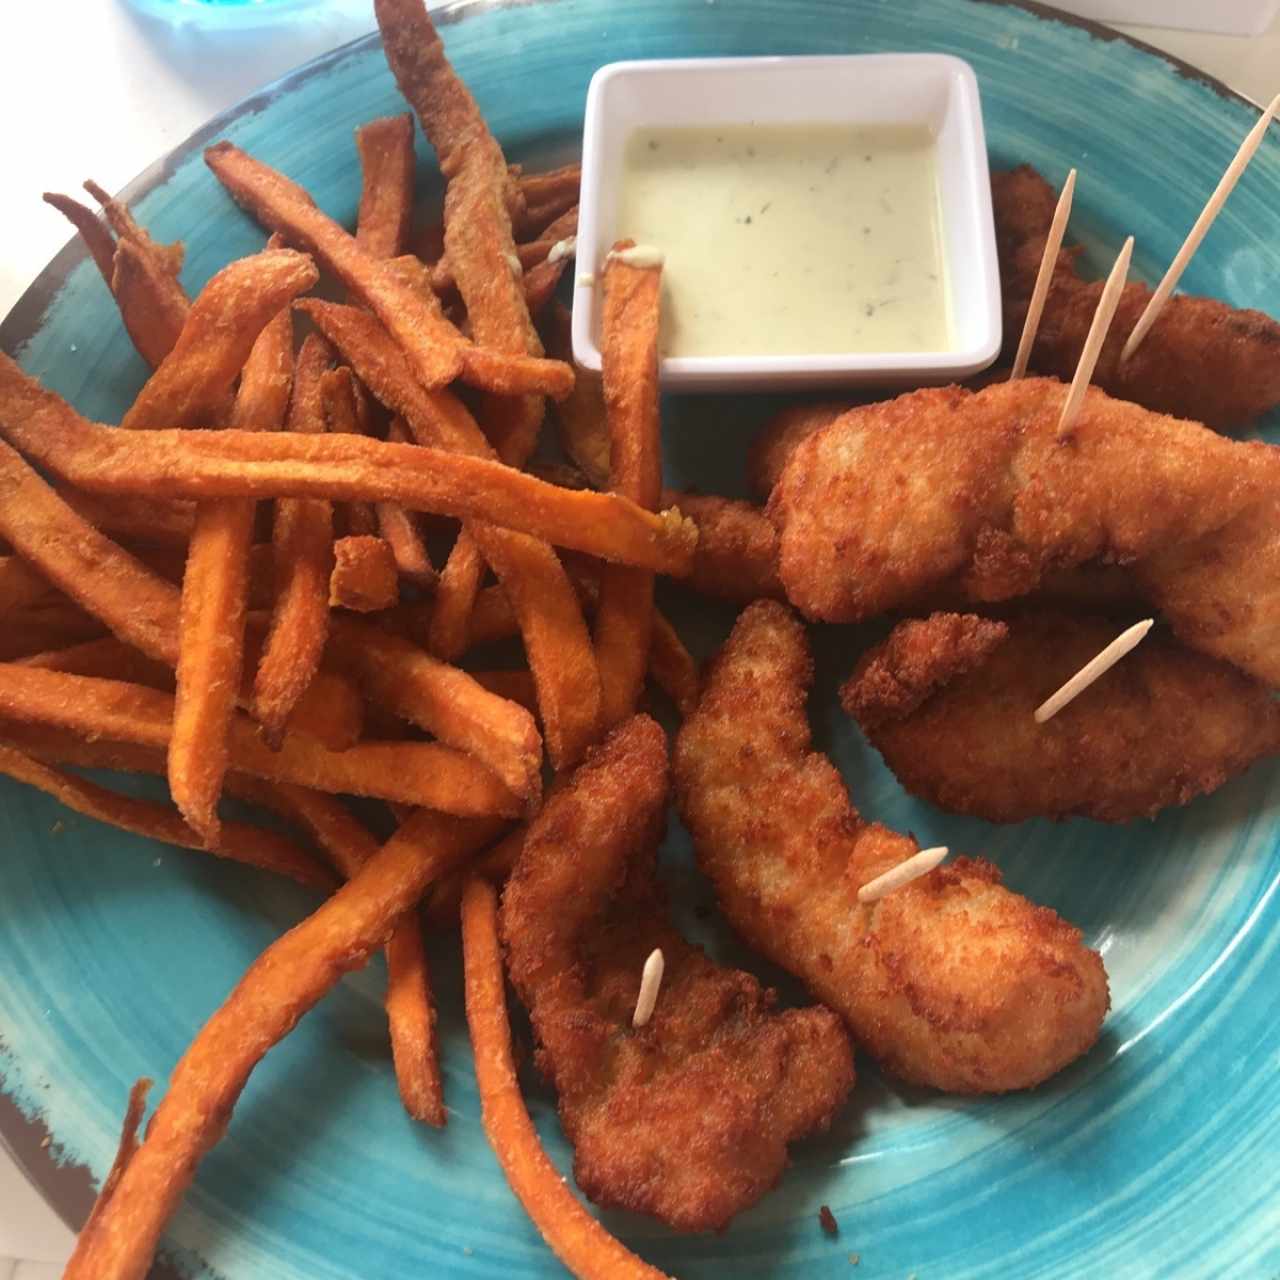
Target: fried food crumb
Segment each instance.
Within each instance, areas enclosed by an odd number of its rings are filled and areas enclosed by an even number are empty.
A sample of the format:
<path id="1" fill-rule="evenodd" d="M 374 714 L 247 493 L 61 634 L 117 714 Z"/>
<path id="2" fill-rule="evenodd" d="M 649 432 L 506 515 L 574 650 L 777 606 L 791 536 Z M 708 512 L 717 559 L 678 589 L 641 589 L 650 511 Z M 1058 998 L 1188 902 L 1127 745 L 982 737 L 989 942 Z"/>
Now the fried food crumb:
<path id="1" fill-rule="evenodd" d="M 838 1223 L 829 1206 L 823 1204 L 819 1210 L 818 1217 L 822 1230 L 827 1234 L 833 1236 L 837 1235 L 839 1231 Z"/>
<path id="2" fill-rule="evenodd" d="M 65 823 L 60 819 L 52 823 L 51 834 L 58 835 L 65 831 Z"/>
<path id="3" fill-rule="evenodd" d="M 848 1258 L 850 1265 L 855 1266 L 859 1265 L 860 1261 L 860 1255 L 856 1253 L 849 1253 Z"/>

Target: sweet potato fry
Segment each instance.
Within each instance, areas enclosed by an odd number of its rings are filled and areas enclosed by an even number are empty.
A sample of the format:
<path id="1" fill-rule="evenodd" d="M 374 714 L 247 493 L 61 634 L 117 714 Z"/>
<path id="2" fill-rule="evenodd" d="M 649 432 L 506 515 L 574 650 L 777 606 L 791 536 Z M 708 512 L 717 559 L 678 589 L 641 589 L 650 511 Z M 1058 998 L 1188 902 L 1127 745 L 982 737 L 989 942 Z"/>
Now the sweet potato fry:
<path id="1" fill-rule="evenodd" d="M 68 197 L 46 193 L 44 199 L 68 218 L 79 230 L 117 303 L 126 328 L 137 350 L 154 369 L 174 347 L 191 307 L 178 279 L 183 260 L 182 245 L 158 245 L 131 215 L 124 203 L 112 200 L 98 185 L 87 181 L 86 187 L 102 205 L 105 215 L 119 239 L 114 240 L 110 229 L 89 209 Z"/>
<path id="2" fill-rule="evenodd" d="M 602 368 L 606 415 L 611 441 L 611 483 L 613 490 L 654 511 L 658 506 L 662 477 L 658 387 L 658 339 L 661 266 L 639 267 L 611 255 L 605 267 L 602 324 Z M 602 725 L 606 730 L 634 713 L 643 685 L 652 635 L 654 579 L 652 573 L 616 566 L 601 566 L 595 637 L 602 688 Z M 619 250 L 632 246 L 628 240 L 614 247 Z"/>
<path id="3" fill-rule="evenodd" d="M 185 499 L 164 499 L 141 493 L 125 494 L 106 494 L 82 490 L 66 484 L 54 484 L 54 488 L 60 498 L 87 522 L 104 533 L 132 544 L 179 549 L 185 554 L 194 528 L 195 503 Z"/>
<path id="4" fill-rule="evenodd" d="M 362 175 L 362 189 L 357 218 L 356 242 L 376 259 L 396 257 L 405 251 L 411 215 L 414 183 L 414 144 L 412 115 L 403 114 L 374 120 L 355 130 Z"/>
<path id="5" fill-rule="evenodd" d="M 26 657 L 36 653 L 100 638 L 105 634 L 105 629 L 97 618 L 87 614 L 70 601 L 58 597 L 6 615 L 4 631 L 0 633 L 0 661 L 9 661 Z"/>
<path id="6" fill-rule="evenodd" d="M 93 210 L 71 197 L 61 193 L 45 192 L 42 197 L 43 201 L 61 213 L 75 228 L 107 285 L 111 286 L 116 243 L 109 229 Z"/>
<path id="7" fill-rule="evenodd" d="M 529 670 L 488 670 L 469 672 L 470 676 L 485 690 L 522 707 L 532 713 L 537 712 L 537 697 L 536 684 Z"/>
<path id="8" fill-rule="evenodd" d="M 543 1150 L 524 1104 L 516 1077 L 505 998 L 505 980 L 497 928 L 497 893 L 483 878 L 471 877 L 464 891 L 461 905 L 466 1009 L 486 1135 L 512 1188 L 548 1245 L 574 1275 L 586 1280 L 661 1280 L 665 1274 L 645 1263 L 609 1234 L 583 1207 Z"/>
<path id="9" fill-rule="evenodd" d="M 510 874 L 521 852 L 528 829 L 528 822 L 521 822 L 495 843 L 460 868 L 443 876 L 428 893 L 425 912 L 428 922 L 435 927 L 456 928 L 459 922 L 461 899 L 467 883 L 473 876 L 482 878 L 496 886 L 501 886 Z"/>
<path id="10" fill-rule="evenodd" d="M 151 376 L 120 425 L 132 429 L 147 429 L 174 423 L 196 426 L 222 424 L 232 384 L 243 368 L 258 336 L 272 318 L 296 296 L 315 285 L 319 274 L 310 259 L 291 250 L 270 249 L 232 263 L 214 276 L 194 302 L 177 343 Z"/>
<path id="11" fill-rule="evenodd" d="M 116 1155 L 101 1188 L 97 1200 L 83 1229 L 88 1230 L 99 1217 L 112 1196 L 125 1169 L 138 1148 L 137 1134 L 145 1111 L 147 1098 L 153 1082 L 150 1078 L 137 1079 L 130 1090 Z"/>
<path id="12" fill-rule="evenodd" d="M 0 558 L 0 616 L 52 599 L 58 593 L 53 584 L 28 562 L 18 555 L 7 555 Z"/>
<path id="13" fill-rule="evenodd" d="M 25 375 L 11 358 L 0 352 L 0 436 L 75 485 L 112 493 L 149 493 L 161 488 L 174 496 L 190 498 L 312 496 L 343 500 L 397 501 L 411 509 L 460 518 L 478 518 L 604 559 L 680 576 L 689 571 L 697 536 L 694 526 L 674 512 L 651 513 L 616 495 L 562 490 L 493 460 L 412 445 L 391 444 L 356 436 L 299 436 L 287 433 L 181 430 L 126 433 L 86 421 L 60 398 Z"/>
<path id="14" fill-rule="evenodd" d="M 540 797 L 541 741 L 531 715 L 521 707 L 485 690 L 466 672 L 439 661 L 408 640 L 375 626 L 346 618 L 336 618 L 333 625 L 331 651 L 373 700 L 446 743 L 470 754 L 490 768 L 515 795 L 534 804 Z"/>
<path id="15" fill-rule="evenodd" d="M 663 489 L 660 503 L 677 509 L 698 526 L 699 536 L 692 571 L 680 583 L 699 593 L 744 604 L 760 598 L 785 599 L 778 573 L 778 533 L 762 507 L 744 500 Z"/>
<path id="16" fill-rule="evenodd" d="M 176 666 L 179 592 L 70 509 L 47 483 L 10 446 L 0 443 L 0 534 L 48 580 L 104 622 L 115 634 L 146 654 Z"/>
<path id="17" fill-rule="evenodd" d="M 519 261 L 522 271 L 527 271 L 544 260 L 556 241 L 547 238 L 516 245 L 514 249 L 515 258 Z M 446 294 L 456 289 L 456 281 L 449 258 L 445 255 L 430 266 L 430 285 L 437 294 Z"/>
<path id="18" fill-rule="evenodd" d="M 232 719 L 229 741 L 231 767 L 254 776 L 293 783 L 332 793 L 363 795 L 469 816 L 496 814 L 513 818 L 522 811 L 519 801 L 491 771 L 470 757 L 437 743 L 399 742 L 363 742 L 344 751 L 334 752 L 299 734 L 285 734 L 278 752 L 265 747 L 251 721 L 238 715 Z M 123 682 L 71 675 L 45 669 L 0 663 L 0 715 L 30 723 L 62 726 L 85 736 L 166 749 L 171 735 L 173 698 L 162 692 Z"/>
<path id="19" fill-rule="evenodd" d="M 385 947 L 388 980 L 383 1004 L 387 1013 L 394 1068 L 402 1102 L 409 1117 L 440 1128 L 447 1122 L 435 1031 L 436 1013 L 417 910 L 411 909 L 396 920 Z M 302 788 L 282 786 L 275 788 L 287 811 L 310 833 L 345 878 L 350 879 L 378 853 L 378 843 L 343 805 L 332 797 Z"/>
<path id="20" fill-rule="evenodd" d="M 146 1135 L 100 1213 L 82 1233 L 64 1275 L 67 1280 L 144 1280 L 162 1232 L 193 1178 L 200 1159 L 220 1137 L 253 1067 L 346 972 L 364 966 L 373 950 L 384 942 L 395 920 L 418 901 L 429 884 L 493 836 L 493 821 L 460 820 L 419 812 L 345 886 L 265 951 L 200 1033 L 174 1069 L 168 1089 L 146 1130 Z"/>
<path id="21" fill-rule="evenodd" d="M 599 375 L 579 370 L 573 393 L 556 405 L 553 411 L 561 446 L 595 489 L 606 490 L 610 482 L 610 437 L 605 419 L 602 383 Z M 555 303 L 548 309 L 543 324 L 543 335 L 550 353 L 567 360 L 572 359 L 571 312 L 561 304 Z"/>
<path id="22" fill-rule="evenodd" d="M 174 671 L 168 665 L 148 657 L 137 649 L 108 634 L 101 638 L 36 653 L 16 661 L 16 665 L 37 667 L 77 675 L 119 680 L 169 692 L 173 691 L 175 682 Z"/>
<path id="23" fill-rule="evenodd" d="M 326 371 L 321 378 L 320 394 L 327 431 L 337 434 L 372 434 L 368 397 L 348 367 L 341 366 Z M 343 504 L 334 517 L 344 517 L 346 536 L 373 536 L 378 534 L 378 520 L 374 505 L 366 503 Z"/>
<path id="24" fill-rule="evenodd" d="M 573 254 L 557 250 L 556 246 L 576 236 L 578 220 L 578 209 L 576 204 L 554 220 L 541 234 L 545 238 L 537 242 L 548 245 L 547 252 L 540 262 L 527 271 L 524 278 L 524 292 L 526 304 L 531 314 L 539 314 L 549 302 L 563 274 L 573 260 Z"/>
<path id="25" fill-rule="evenodd" d="M 410 288 L 389 261 L 380 261 L 358 246 L 355 239 L 319 210 L 304 190 L 224 140 L 205 151 L 206 162 L 233 197 L 263 223 L 311 253 L 380 318 L 406 352 L 420 381 L 428 388 L 441 387 L 459 376 L 472 385 L 508 394 L 538 391 L 553 395 L 565 395 L 572 387 L 573 371 L 561 363 L 527 356 L 512 356 L 470 344 L 445 317 L 435 297 Z"/>
<path id="26" fill-rule="evenodd" d="M 474 520 L 464 525 L 465 550 L 452 556 L 439 585 L 431 639 L 439 640 L 440 601 L 460 599 L 451 591 L 465 571 L 478 585 L 481 555 L 495 571 L 513 603 L 538 688 L 549 755 L 558 768 L 575 761 L 597 733 L 599 684 L 588 636 L 574 592 L 553 552 L 545 543 Z M 493 451 L 465 407 L 448 392 L 426 392 L 415 382 L 406 361 L 374 319 L 352 309 L 310 299 L 298 305 L 336 345 L 372 394 L 401 416 L 419 441 L 490 457 Z M 450 612 L 450 628 L 471 612 L 463 598 L 457 618 Z"/>
<path id="27" fill-rule="evenodd" d="M 217 840 L 217 803 L 228 761 L 228 731 L 242 677 L 245 624 L 249 593 L 249 563 L 256 508 L 253 500 L 221 499 L 199 504 L 183 577 L 173 731 L 168 754 L 168 776 L 171 794 L 186 819 L 211 842 Z M 270 320 L 260 333 L 245 364 L 231 419 L 263 430 L 279 428 L 287 412 L 293 365 L 293 330 L 291 314 L 286 307 Z"/>
<path id="28" fill-rule="evenodd" d="M 417 513 L 408 510 L 397 502 L 379 502 L 372 505 L 380 536 L 390 545 L 400 575 L 423 589 L 434 589 L 439 577 L 426 547 Z M 387 428 L 387 440 L 396 443 L 411 443 L 409 434 L 399 419 L 392 419 Z"/>
<path id="29" fill-rule="evenodd" d="M 318 670 L 328 633 L 328 587 L 333 568 L 332 503 L 322 498 L 280 498 L 276 503 L 272 542 L 275 592 L 270 629 L 254 681 L 251 710 L 269 744 L 277 744 L 292 710 Z M 331 347 L 321 336 L 309 333 L 298 356 L 286 427 L 293 434 L 319 435 L 326 429 L 319 382 L 332 360 Z"/>
<path id="30" fill-rule="evenodd" d="M 670 622 L 661 612 L 655 609 L 651 642 L 648 673 L 653 682 L 667 695 L 683 717 L 689 715 L 697 705 L 700 691 L 700 678 L 697 664 Z"/>
<path id="31" fill-rule="evenodd" d="M 446 661 L 454 661 L 465 651 L 473 613 L 487 566 L 484 556 L 473 534 L 466 527 L 460 531 L 441 573 L 427 633 L 428 645 L 432 652 Z"/>
<path id="32" fill-rule="evenodd" d="M 530 174 L 521 174 L 516 180 L 516 187 L 524 198 L 527 207 L 532 210 L 558 202 L 566 208 L 577 204 L 581 182 L 581 163 L 574 162 L 549 171 Z"/>
<path id="33" fill-rule="evenodd" d="M 284 875 L 306 886 L 328 891 L 336 881 L 315 859 L 289 840 L 272 831 L 242 823 L 227 823 L 225 833 L 210 843 L 183 820 L 177 810 L 171 806 L 124 795 L 42 763 L 9 746 L 0 746 L 0 773 L 46 792 L 74 811 L 116 827 L 169 844 L 210 853 Z"/>
<path id="34" fill-rule="evenodd" d="M 357 535 L 337 539 L 333 544 L 334 563 L 329 582 L 329 604 L 331 608 L 343 608 L 362 613 L 377 612 L 394 606 L 398 600 L 398 572 L 395 558 L 391 545 L 379 536 Z"/>
<path id="35" fill-rule="evenodd" d="M 191 304 L 175 277 L 167 274 L 162 263 L 134 240 L 122 238 L 116 245 L 110 286 L 126 328 L 136 349 L 153 368 L 158 368 L 177 343 L 190 313 Z"/>

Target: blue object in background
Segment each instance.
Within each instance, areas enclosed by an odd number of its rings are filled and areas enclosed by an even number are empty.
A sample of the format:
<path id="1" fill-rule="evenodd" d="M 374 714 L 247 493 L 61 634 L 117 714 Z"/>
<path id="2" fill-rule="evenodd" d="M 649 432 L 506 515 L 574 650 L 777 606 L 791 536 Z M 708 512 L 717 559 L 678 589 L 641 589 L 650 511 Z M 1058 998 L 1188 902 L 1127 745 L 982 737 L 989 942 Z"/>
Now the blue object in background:
<path id="1" fill-rule="evenodd" d="M 1114 1003 L 1099 1046 L 1041 1090 L 1002 1099 L 951 1099 L 886 1083 L 862 1060 L 855 1098 L 828 1136 L 798 1145 L 781 1185 L 721 1236 L 679 1237 L 638 1216 L 603 1215 L 624 1241 L 682 1280 L 879 1280 L 1267 1277 L 1280 1275 L 1280 886 L 1278 764 L 1264 764 L 1195 805 L 1120 829 L 1084 821 L 1000 827 L 945 815 L 907 797 L 835 706 L 834 689 L 867 634 L 835 627 L 815 629 L 819 679 L 811 704 L 818 744 L 837 760 L 862 811 L 933 844 L 993 857 L 1014 888 L 1058 909 L 1105 955 Z M 993 164 L 1035 163 L 1056 186 L 1073 165 L 1081 172 L 1071 230 L 1104 270 L 1127 232 L 1137 234 L 1136 274 L 1157 279 L 1258 112 L 1147 51 L 1014 4 L 946 0 L 560 0 L 548 4 L 474 5 L 441 28 L 448 50 L 514 162 L 555 164 L 577 149 L 586 82 L 602 62 L 635 57 L 940 50 L 969 59 L 978 73 Z M 456 935 L 432 939 L 450 1125 L 438 1134 L 410 1122 L 399 1105 L 387 1048 L 380 961 L 343 981 L 260 1066 L 165 1238 L 181 1276 L 326 1280 L 389 1276 L 556 1277 L 563 1274 L 509 1191 L 483 1136 L 462 1013 Z M 155 845 L 74 816 L 45 796 L 0 779 L 0 1074 L 3 1138 L 18 1140 L 21 1114 L 48 1126 L 58 1159 L 102 1177 L 114 1154 L 127 1088 L 139 1074 L 165 1079 L 195 1033 L 262 949 L 318 900 L 264 874 Z M 214 124 L 125 193 L 158 239 L 186 241 L 185 285 L 193 292 L 229 259 L 261 248 L 264 233 L 236 208 L 201 162 L 202 143 L 225 135 L 304 184 L 326 211 L 351 224 L 360 190 L 352 128 L 376 116 L 405 111 L 376 41 L 364 41 L 310 65 Z M 0 333 L 26 366 L 92 417 L 116 421 L 146 377 L 96 271 L 79 250 L 65 251 Z M 1269 138 L 1191 265 L 1184 287 L 1244 306 L 1273 306 L 1280 261 L 1273 216 L 1280 203 L 1280 139 Z M 681 487 L 740 494 L 744 446 L 776 398 L 669 398 L 664 405 L 667 481 Z M 735 962 L 777 976 L 696 917 L 710 897 L 674 824 L 663 858 L 683 928 Z M 662 604 L 700 657 L 724 637 L 734 611 L 672 592 Z M 58 1202 L 84 1212 L 88 1181 L 61 1174 L 30 1139 L 29 1166 Z M 525 1082 L 533 1117 L 561 1171 L 571 1164 L 548 1091 L 530 1076 Z M 817 1226 L 823 1203 L 841 1224 L 834 1241 Z M 424 191 L 436 180 L 428 147 L 419 143 Z"/>
<path id="2" fill-rule="evenodd" d="M 129 6 L 148 16 L 181 25 L 197 25 L 204 28 L 235 27 L 282 21 L 289 18 L 302 16 L 304 12 L 323 6 L 329 0 L 122 0 Z"/>

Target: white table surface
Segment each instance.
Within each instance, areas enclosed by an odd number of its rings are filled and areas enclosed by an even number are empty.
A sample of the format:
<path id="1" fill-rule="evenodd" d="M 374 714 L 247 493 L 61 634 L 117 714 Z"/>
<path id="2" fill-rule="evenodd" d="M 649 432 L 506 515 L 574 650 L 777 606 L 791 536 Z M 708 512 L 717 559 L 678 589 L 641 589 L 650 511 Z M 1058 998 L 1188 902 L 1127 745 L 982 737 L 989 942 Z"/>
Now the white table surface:
<path id="1" fill-rule="evenodd" d="M 0 316 L 7 312 L 44 264 L 69 238 L 67 225 L 38 198 L 45 189 L 72 192 L 89 176 L 112 192 L 215 114 L 296 65 L 365 33 L 374 26 L 370 0 L 324 0 L 281 25 L 245 31 L 177 29 L 139 15 L 125 0 L 7 0 L 0 15 L 0 118 L 11 122 L 4 139 L 3 235 L 0 239 Z M 0 1280 L 53 1280 L 71 1248 L 72 1235 L 44 1204 L 0 1148 Z M 1265 36 L 1249 39 L 1139 27 L 1121 28 L 1202 68 L 1259 102 L 1267 102 L 1280 88 L 1280 25 L 1278 21 Z"/>

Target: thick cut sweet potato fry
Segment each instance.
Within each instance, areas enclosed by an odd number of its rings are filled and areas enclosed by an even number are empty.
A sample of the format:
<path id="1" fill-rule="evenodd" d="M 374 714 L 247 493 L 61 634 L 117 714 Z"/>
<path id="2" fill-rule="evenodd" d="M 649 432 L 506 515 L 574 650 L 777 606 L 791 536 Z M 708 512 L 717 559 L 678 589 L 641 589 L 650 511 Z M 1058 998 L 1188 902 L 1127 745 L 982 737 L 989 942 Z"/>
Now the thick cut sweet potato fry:
<path id="1" fill-rule="evenodd" d="M 327 431 L 338 434 L 371 434 L 370 408 L 368 397 L 348 367 L 340 366 L 324 373 L 321 379 L 320 394 Z M 377 535 L 378 531 L 377 515 L 373 505 L 366 503 L 343 504 L 341 510 L 347 536 Z"/>
<path id="2" fill-rule="evenodd" d="M 488 815 L 517 816 L 523 807 L 510 791 L 487 767 L 454 749 L 434 743 L 365 742 L 336 753 L 299 734 L 286 734 L 277 752 L 265 747 L 252 723 L 238 715 L 230 721 L 230 766 L 257 777 L 289 782 L 327 792 L 369 796 L 467 816 Z M 83 735 L 166 749 L 171 735 L 173 698 L 163 692 L 122 682 L 70 675 L 47 669 L 0 663 L 0 715 L 30 723 L 61 726 Z"/>
<path id="3" fill-rule="evenodd" d="M 114 495 L 92 492 L 62 484 L 53 486 L 61 500 L 91 525 L 114 538 L 123 539 L 131 544 L 178 549 L 185 553 L 193 532 L 196 503 L 185 499 L 163 499 L 140 493 Z"/>
<path id="4" fill-rule="evenodd" d="M 516 180 L 516 187 L 524 198 L 527 208 L 536 209 L 558 201 L 566 208 L 577 203 L 581 184 L 581 163 L 574 162 L 549 171 L 529 174 L 521 173 Z"/>
<path id="5" fill-rule="evenodd" d="M 468 672 L 481 687 L 499 697 L 515 703 L 532 713 L 537 712 L 537 699 L 536 684 L 529 670 L 495 670 Z"/>
<path id="6" fill-rule="evenodd" d="M 88 1230 L 101 1215 L 114 1192 L 125 1169 L 138 1148 L 137 1134 L 145 1111 L 147 1098 L 153 1083 L 151 1079 L 143 1077 L 137 1080 L 130 1090 L 116 1155 L 105 1179 L 84 1229 Z"/>
<path id="7" fill-rule="evenodd" d="M 465 1002 L 485 1131 L 508 1181 L 546 1242 L 571 1272 L 582 1280 L 661 1280 L 664 1274 L 632 1254 L 587 1212 L 543 1150 L 522 1099 L 515 1071 L 505 999 L 505 980 L 497 928 L 496 891 L 484 880 L 473 876 L 466 885 L 462 900 Z"/>
<path id="8" fill-rule="evenodd" d="M 438 575 L 425 544 L 417 513 L 406 509 L 397 502 L 371 503 L 380 536 L 391 546 L 399 574 L 423 589 L 434 589 L 438 581 Z M 408 431 L 399 420 L 393 418 L 387 428 L 387 440 L 396 443 L 412 443 Z"/>
<path id="9" fill-rule="evenodd" d="M 65 215 L 79 231 L 114 297 L 134 346 L 154 369 L 174 347 L 191 306 L 177 278 L 183 262 L 182 245 L 158 245 L 120 202 L 112 200 L 94 183 L 84 184 L 98 200 L 119 240 L 113 240 L 112 231 L 89 209 L 68 197 L 46 192 L 44 200 Z"/>
<path id="10" fill-rule="evenodd" d="M 556 250 L 556 246 L 576 236 L 578 221 L 578 209 L 576 203 L 541 232 L 543 238 L 538 243 L 547 245 L 547 252 L 540 262 L 524 273 L 524 292 L 526 304 L 531 314 L 538 315 L 550 301 L 561 278 L 573 260 L 574 254 Z"/>
<path id="11" fill-rule="evenodd" d="M 382 537 L 367 535 L 355 535 L 337 539 L 332 546 L 334 563 L 329 584 L 329 604 L 331 608 L 343 608 L 362 613 L 377 612 L 393 607 L 398 601 L 398 572 L 393 549 Z"/>
<path id="12" fill-rule="evenodd" d="M 179 594 L 176 588 L 156 575 L 74 512 L 10 446 L 0 443 L 0 534 L 47 579 L 105 623 L 115 634 L 148 655 L 174 666 L 178 660 L 177 629 Z"/>
<path id="13" fill-rule="evenodd" d="M 375 626 L 345 618 L 334 619 L 331 651 L 372 699 L 451 746 L 467 752 L 493 770 L 515 795 L 534 804 L 540 797 L 541 740 L 531 715 L 523 708 L 485 690 L 470 675 L 429 655 L 409 640 Z"/>
<path id="14" fill-rule="evenodd" d="M 649 657 L 649 676 L 670 699 L 682 716 L 688 716 L 697 705 L 700 691 L 700 678 L 697 664 L 670 622 L 661 612 L 655 609 Z"/>
<path id="15" fill-rule="evenodd" d="M 140 651 L 113 636 L 109 635 L 98 639 L 45 651 L 17 660 L 16 665 L 36 667 L 73 674 L 120 680 L 170 692 L 174 689 L 174 671 L 168 665 L 149 658 Z"/>
<path id="16" fill-rule="evenodd" d="M 52 599 L 58 593 L 50 581 L 19 555 L 0 556 L 0 616 Z"/>
<path id="17" fill-rule="evenodd" d="M 418 813 L 345 886 L 264 952 L 199 1034 L 176 1067 L 166 1093 L 146 1130 L 145 1140 L 133 1156 L 103 1210 L 81 1234 L 64 1276 L 68 1280 L 144 1280 L 164 1227 L 194 1177 L 200 1158 L 217 1142 L 253 1067 L 346 972 L 364 966 L 373 950 L 384 943 L 396 920 L 417 903 L 427 886 L 493 836 L 494 823 Z"/>
<path id="18" fill-rule="evenodd" d="M 85 420 L 60 398 L 31 379 L 5 354 L 0 352 L 0 436 L 77 486 L 112 493 L 149 493 L 161 488 L 177 498 L 313 496 L 344 500 L 397 501 L 411 509 L 466 519 L 481 519 L 608 560 L 680 576 L 689 571 L 697 536 L 694 526 L 674 512 L 651 513 L 616 495 L 560 489 L 493 460 L 416 446 L 386 443 L 359 436 L 301 436 L 288 433 L 183 430 L 125 433 Z"/>
<path id="19" fill-rule="evenodd" d="M 328 633 L 328 590 L 333 567 L 332 503 L 322 498 L 282 498 L 277 500 L 272 538 L 275 592 L 269 635 L 253 683 L 252 712 L 269 744 L 277 744 L 292 710 L 318 670 Z M 307 335 L 298 357 L 286 427 L 291 433 L 321 435 L 326 426 L 321 395 L 321 378 L 333 359 L 330 345 L 316 333 Z"/>
<path id="20" fill-rule="evenodd" d="M 186 823 L 176 809 L 168 805 L 119 794 L 77 776 L 52 768 L 8 746 L 0 746 L 0 772 L 49 794 L 74 811 L 116 827 L 169 844 L 202 851 L 281 874 L 310 887 L 327 890 L 334 886 L 333 877 L 312 857 L 288 839 L 271 831 L 242 823 L 226 823 L 225 832 L 211 842 Z"/>
<path id="21" fill-rule="evenodd" d="M 116 245 L 115 239 L 106 225 L 93 210 L 68 195 L 52 192 L 44 192 L 42 200 L 61 213 L 75 228 L 108 287 L 112 283 L 113 262 Z"/>
<path id="22" fill-rule="evenodd" d="M 658 507 L 662 476 L 658 388 L 658 342 L 661 265 L 640 268 L 611 255 L 605 267 L 602 324 L 602 370 L 606 415 L 611 443 L 611 488 L 652 511 Z M 602 727 L 606 730 L 635 713 L 648 663 L 652 631 L 654 582 L 652 573 L 615 566 L 601 566 L 595 637 L 602 688 Z M 629 240 L 614 246 L 617 251 L 632 246 Z"/>
<path id="23" fill-rule="evenodd" d="M 90 616 L 73 604 L 58 597 L 12 613 L 5 618 L 5 626 L 0 635 L 0 662 L 29 656 L 42 651 L 101 638 L 106 632 L 98 618 Z"/>
<path id="24" fill-rule="evenodd" d="M 387 1014 L 394 1067 L 402 1103 L 411 1118 L 442 1128 L 446 1120 L 435 1030 L 436 1014 L 417 910 L 411 908 L 395 922 L 385 948 L 388 977 L 384 1003 Z M 378 843 L 340 802 L 322 793 L 296 787 L 278 786 L 276 790 L 288 814 L 304 826 L 347 880 L 378 853 Z"/>
<path id="25" fill-rule="evenodd" d="M 207 163 L 232 196 L 264 224 L 313 254 L 380 318 L 406 352 L 420 381 L 428 388 L 441 387 L 459 376 L 472 385 L 510 395 L 533 391 L 559 396 L 567 393 L 572 387 L 573 371 L 562 363 L 529 356 L 509 355 L 472 344 L 447 320 L 433 293 L 414 290 L 388 261 L 381 261 L 358 246 L 356 240 L 320 210 L 302 188 L 224 140 L 204 152 Z"/>
<path id="26" fill-rule="evenodd" d="M 192 826 L 212 842 L 217 839 L 217 803 L 228 760 L 227 736 L 242 677 L 245 623 L 249 592 L 249 562 L 256 508 L 252 500 L 221 499 L 199 504 L 183 578 L 174 719 L 168 759 L 169 786 L 176 804 Z M 293 328 L 290 310 L 282 309 L 262 330 L 246 361 L 231 420 L 263 430 L 281 426 L 288 406 L 293 364 Z"/>
<path id="27" fill-rule="evenodd" d="M 309 257 L 287 249 L 269 249 L 230 264 L 213 277 L 195 301 L 177 343 L 152 375 L 120 424 L 129 429 L 147 429 L 175 423 L 194 426 L 222 424 L 231 387 L 244 366 L 260 332 L 293 298 L 315 285 L 319 274 Z"/>
<path id="28" fill-rule="evenodd" d="M 441 598 L 451 598 L 451 565 L 479 580 L 481 554 L 494 570 L 512 602 L 536 680 L 549 754 L 557 767 L 574 762 L 596 736 L 599 705 L 599 681 L 587 631 L 572 586 L 548 544 L 479 521 L 469 521 L 462 532 L 474 549 L 452 557 L 438 588 L 432 635 L 434 641 Z M 473 454 L 491 455 L 493 450 L 462 403 L 447 392 L 426 393 L 413 379 L 406 361 L 374 319 L 352 309 L 310 299 L 299 304 L 351 364 L 359 378 L 377 398 L 402 417 L 417 439 Z M 464 603 L 460 618 L 471 613 Z"/>
<path id="29" fill-rule="evenodd" d="M 573 392 L 553 409 L 561 447 L 582 472 L 592 487 L 602 491 L 610 485 L 611 451 L 609 432 L 605 420 L 601 377 L 586 371 L 579 371 Z M 561 304 L 553 303 L 542 320 L 544 338 L 549 352 L 565 360 L 572 359 L 571 312 Z"/>
<path id="30" fill-rule="evenodd" d="M 356 240 L 359 246 L 378 259 L 396 257 L 405 251 L 411 217 L 414 181 L 414 144 L 412 115 L 403 114 L 374 120 L 355 130 L 362 175 L 362 189 L 357 218 Z"/>

